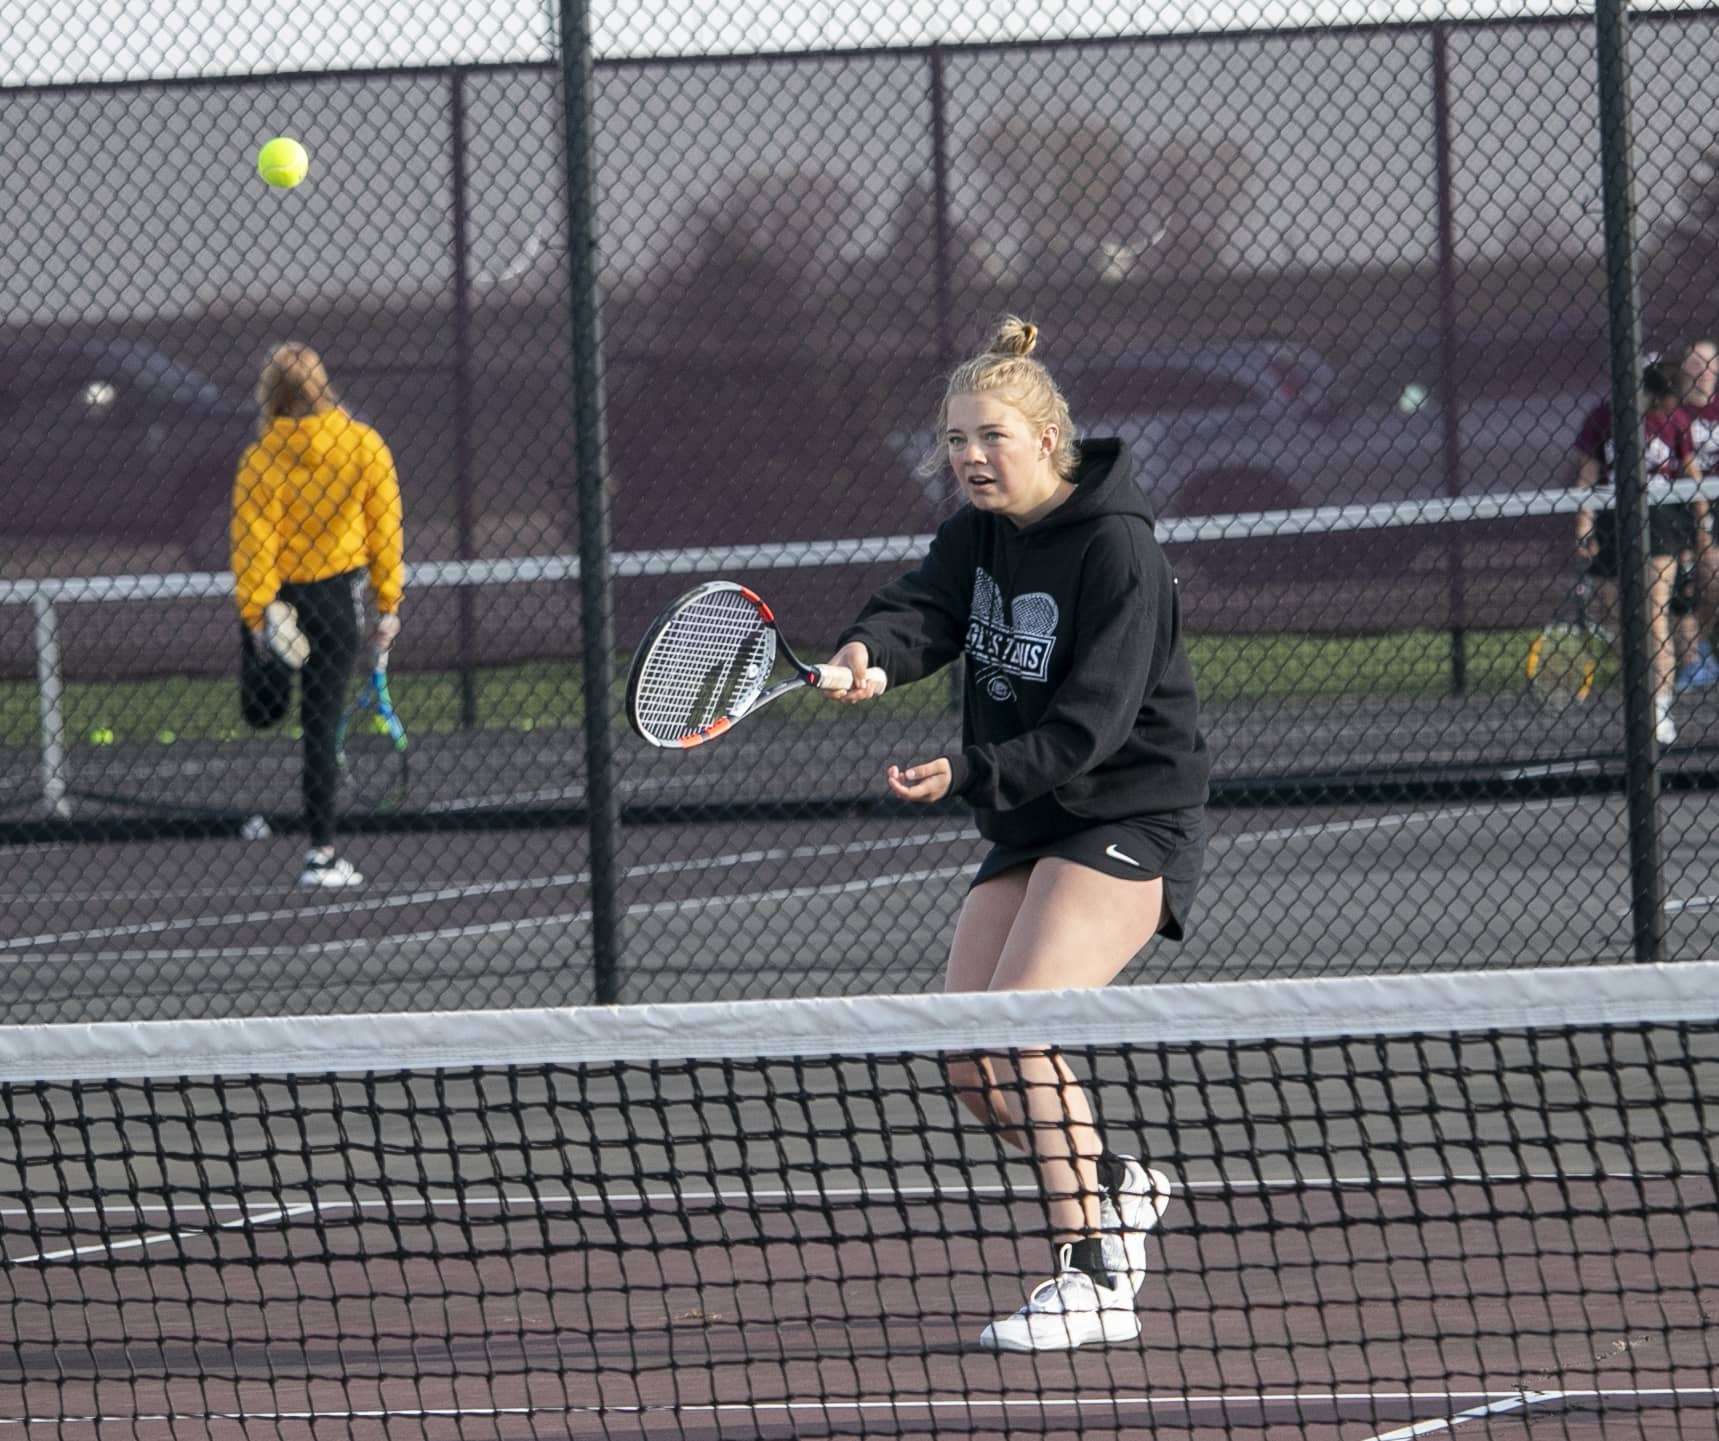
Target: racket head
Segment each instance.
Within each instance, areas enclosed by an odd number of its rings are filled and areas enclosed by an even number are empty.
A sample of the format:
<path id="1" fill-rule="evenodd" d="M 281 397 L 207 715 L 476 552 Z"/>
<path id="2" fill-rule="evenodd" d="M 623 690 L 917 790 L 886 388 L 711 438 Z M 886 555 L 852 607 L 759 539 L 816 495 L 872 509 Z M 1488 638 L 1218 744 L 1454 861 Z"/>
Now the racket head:
<path id="1" fill-rule="evenodd" d="M 1530 689 L 1542 703 L 1560 707 L 1589 701 L 1597 689 L 1602 652 L 1590 631 L 1561 622 L 1551 622 L 1530 643 L 1526 668 Z"/>
<path id="2" fill-rule="evenodd" d="M 338 752 L 342 788 L 354 808 L 381 811 L 396 809 L 404 802 L 409 782 L 409 758 L 406 732 L 394 709 L 387 685 L 385 662 L 373 669 L 344 713 L 339 731 Z"/>
<path id="3" fill-rule="evenodd" d="M 1611 651 L 1611 635 L 1594 620 L 1593 582 L 1584 576 L 1570 591 L 1551 618 L 1531 640 L 1525 663 L 1526 678 L 1531 692 L 1543 706 L 1555 710 L 1592 701 L 1600 688 L 1603 668 Z"/>
<path id="4" fill-rule="evenodd" d="M 651 624 L 634 655 L 627 682 L 625 707 L 629 725 L 644 741 L 662 748 L 687 748 L 719 735 L 758 703 L 776 661 L 778 637 L 774 618 L 767 605 L 752 591 L 734 582 L 712 581 L 689 590 L 665 608 Z"/>

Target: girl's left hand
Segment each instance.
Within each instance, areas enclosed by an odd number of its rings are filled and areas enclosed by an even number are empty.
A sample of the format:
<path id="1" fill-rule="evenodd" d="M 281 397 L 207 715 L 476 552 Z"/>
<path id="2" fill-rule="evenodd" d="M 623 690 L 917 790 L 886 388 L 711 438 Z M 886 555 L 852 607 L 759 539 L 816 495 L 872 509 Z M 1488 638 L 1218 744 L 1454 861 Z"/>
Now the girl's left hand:
<path id="1" fill-rule="evenodd" d="M 916 764 L 905 769 L 891 764 L 887 772 L 887 780 L 891 790 L 898 798 L 918 802 L 935 802 L 945 797 L 949 792 L 952 776 L 951 765 L 947 758 L 939 757 L 929 762 Z"/>

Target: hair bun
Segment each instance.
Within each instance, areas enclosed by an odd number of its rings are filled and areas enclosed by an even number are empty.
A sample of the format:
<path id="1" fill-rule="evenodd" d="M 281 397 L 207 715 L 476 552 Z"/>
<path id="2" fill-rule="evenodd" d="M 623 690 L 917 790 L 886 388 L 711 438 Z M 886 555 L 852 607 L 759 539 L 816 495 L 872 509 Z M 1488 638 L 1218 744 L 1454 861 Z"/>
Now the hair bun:
<path id="1" fill-rule="evenodd" d="M 998 322 L 989 347 L 989 353 L 1007 356 L 1028 356 L 1035 349 L 1039 333 L 1038 326 L 1011 314 L 1005 316 Z"/>

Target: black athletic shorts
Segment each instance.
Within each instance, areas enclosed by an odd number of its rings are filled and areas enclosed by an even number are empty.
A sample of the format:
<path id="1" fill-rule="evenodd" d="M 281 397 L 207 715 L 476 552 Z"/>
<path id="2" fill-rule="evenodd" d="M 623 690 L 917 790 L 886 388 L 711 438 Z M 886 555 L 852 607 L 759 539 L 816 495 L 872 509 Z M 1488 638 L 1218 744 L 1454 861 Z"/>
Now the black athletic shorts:
<path id="1" fill-rule="evenodd" d="M 1689 506 L 1678 504 L 1649 506 L 1649 554 L 1653 556 L 1675 556 L 1695 546 L 1696 528 Z M 1595 516 L 1594 533 L 1597 551 L 1589 567 L 1590 573 L 1603 579 L 1616 579 L 1621 572 L 1615 509 L 1605 509 Z"/>
<path id="2" fill-rule="evenodd" d="M 975 886 L 1017 866 L 1050 857 L 1066 859 L 1121 879 L 1138 880 L 1163 879 L 1164 916 L 1159 934 L 1175 941 L 1186 937 L 1201 876 L 1207 836 L 1206 817 L 1202 807 L 1096 823 L 1093 827 L 1036 844 L 1020 846 L 996 844 L 983 860 L 970 885 Z"/>

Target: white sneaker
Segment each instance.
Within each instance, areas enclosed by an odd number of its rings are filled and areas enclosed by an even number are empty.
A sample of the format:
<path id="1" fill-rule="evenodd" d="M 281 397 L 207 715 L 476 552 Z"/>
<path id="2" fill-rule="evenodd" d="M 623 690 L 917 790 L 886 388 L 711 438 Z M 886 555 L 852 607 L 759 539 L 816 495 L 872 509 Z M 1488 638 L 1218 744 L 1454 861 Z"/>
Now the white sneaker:
<path id="1" fill-rule="evenodd" d="M 1677 729 L 1671 713 L 1672 701 L 1670 697 L 1661 696 L 1656 698 L 1656 718 L 1655 735 L 1659 746 L 1669 746 L 1675 743 L 1677 738 Z"/>
<path id="2" fill-rule="evenodd" d="M 1149 1169 L 1131 1156 L 1118 1156 L 1125 1169 L 1124 1179 L 1114 1197 L 1107 1193 L 1100 1197 L 1100 1213 L 1105 1262 L 1118 1277 L 1124 1277 L 1134 1293 L 1138 1293 L 1145 1281 L 1147 1262 L 1145 1234 L 1159 1223 L 1171 1200 L 1171 1181 L 1163 1173 Z"/>
<path id="3" fill-rule="evenodd" d="M 1058 1252 L 1059 1274 L 1034 1288 L 1021 1310 L 986 1327 L 978 1341 L 986 1350 L 1013 1352 L 1065 1351 L 1094 1343 L 1109 1344 L 1137 1339 L 1142 1329 L 1127 1284 L 1111 1287 L 1097 1285 L 1086 1273 L 1070 1266 L 1072 1247 L 1065 1245 Z"/>
<path id="4" fill-rule="evenodd" d="M 302 888 L 348 888 L 363 885 L 364 877 L 348 860 L 340 856 L 324 858 L 312 853 L 306 855 L 299 883 Z"/>
<path id="5" fill-rule="evenodd" d="M 293 670 L 302 669 L 309 656 L 309 643 L 298 624 L 296 609 L 288 603 L 277 600 L 265 606 L 264 636 L 267 644 L 277 657 Z"/>

